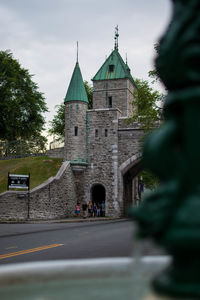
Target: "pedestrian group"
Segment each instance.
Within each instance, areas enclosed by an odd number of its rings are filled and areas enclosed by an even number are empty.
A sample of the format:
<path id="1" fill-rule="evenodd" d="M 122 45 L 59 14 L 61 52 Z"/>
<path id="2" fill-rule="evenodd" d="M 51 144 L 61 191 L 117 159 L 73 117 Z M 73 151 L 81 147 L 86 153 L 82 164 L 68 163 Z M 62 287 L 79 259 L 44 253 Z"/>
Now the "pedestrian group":
<path id="1" fill-rule="evenodd" d="M 105 201 L 100 202 L 96 203 L 91 201 L 90 200 L 88 204 L 84 201 L 82 204 L 82 214 L 83 218 L 90 217 L 105 217 Z M 75 213 L 77 217 L 81 216 L 81 208 L 80 203 L 77 203 L 75 210 Z"/>

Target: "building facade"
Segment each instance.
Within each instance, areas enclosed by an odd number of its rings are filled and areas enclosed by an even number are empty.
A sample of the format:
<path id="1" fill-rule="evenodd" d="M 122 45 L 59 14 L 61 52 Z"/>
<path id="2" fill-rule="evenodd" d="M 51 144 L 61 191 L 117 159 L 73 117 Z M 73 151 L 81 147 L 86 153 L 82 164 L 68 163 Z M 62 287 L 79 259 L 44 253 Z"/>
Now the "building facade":
<path id="1" fill-rule="evenodd" d="M 74 190 L 76 202 L 82 203 L 84 201 L 99 204 L 104 200 L 106 207 L 106 215 L 111 216 L 120 216 L 124 215 L 129 204 L 136 203 L 137 199 L 137 175 L 142 171 L 141 160 L 141 139 L 143 132 L 137 123 L 130 124 L 127 120 L 133 113 L 134 105 L 134 98 L 133 93 L 136 86 L 127 63 L 124 62 L 118 50 L 118 42 L 116 42 L 114 49 L 93 78 L 93 109 L 88 109 L 88 101 L 79 64 L 77 60 L 74 70 L 67 92 L 65 99 L 65 137 L 64 160 L 70 162 L 74 180 Z"/>
<path id="2" fill-rule="evenodd" d="M 138 123 L 131 123 L 127 121 L 135 108 L 133 92 L 137 88 L 134 81 L 127 63 L 124 62 L 118 50 L 118 46 L 116 42 L 114 49 L 93 78 L 93 109 L 88 109 L 88 99 L 78 61 L 76 62 L 74 70 L 65 98 L 65 144 L 64 149 L 51 149 L 47 155 L 51 157 L 64 157 L 64 162 L 56 176 L 50 178 L 39 186 L 34 188 L 28 192 L 8 191 L 0 194 L 0 220 L 57 219 L 75 216 L 75 204 L 92 201 L 98 205 L 105 201 L 105 216 L 124 216 L 129 205 L 136 204 L 138 199 L 137 178 L 142 169 L 141 160 L 141 140 L 143 132 Z"/>

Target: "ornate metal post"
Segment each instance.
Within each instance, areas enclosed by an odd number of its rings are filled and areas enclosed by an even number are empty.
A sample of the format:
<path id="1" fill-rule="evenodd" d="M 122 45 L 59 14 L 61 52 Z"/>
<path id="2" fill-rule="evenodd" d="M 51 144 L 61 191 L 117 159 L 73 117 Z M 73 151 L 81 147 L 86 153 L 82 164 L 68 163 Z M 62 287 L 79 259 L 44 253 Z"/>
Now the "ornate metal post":
<path id="1" fill-rule="evenodd" d="M 200 0 L 173 0 L 173 16 L 166 33 L 160 41 L 158 57 L 156 61 L 157 70 L 164 84 L 168 90 L 168 95 L 166 99 L 164 108 L 165 124 L 148 137 L 144 146 L 143 158 L 145 166 L 160 177 L 162 184 L 159 188 L 145 199 L 142 206 L 132 212 L 133 217 L 139 224 L 138 233 L 140 237 L 152 237 L 156 243 L 164 247 L 173 258 L 170 266 L 152 282 L 157 292 L 172 296 L 184 298 L 200 298 L 200 148 L 200 53 Z"/>

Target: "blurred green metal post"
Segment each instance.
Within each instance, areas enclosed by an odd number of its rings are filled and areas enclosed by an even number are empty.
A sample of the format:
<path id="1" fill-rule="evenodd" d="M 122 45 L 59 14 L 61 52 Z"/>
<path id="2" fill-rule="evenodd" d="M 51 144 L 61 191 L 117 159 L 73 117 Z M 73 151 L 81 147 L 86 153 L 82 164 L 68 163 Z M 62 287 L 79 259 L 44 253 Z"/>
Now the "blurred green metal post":
<path id="1" fill-rule="evenodd" d="M 145 198 L 141 207 L 132 211 L 132 215 L 139 225 L 138 233 L 139 237 L 151 237 L 157 243 L 166 249 L 172 257 L 172 264 L 154 279 L 153 284 L 154 289 L 159 293 L 175 297 L 200 299 L 200 181 L 200 144 L 199 140 L 200 126 L 200 0 L 173 0 L 173 14 L 169 27 L 159 43 L 159 51 L 156 63 L 158 73 L 168 92 L 165 102 L 164 109 L 165 122 L 163 126 L 148 137 L 144 146 L 143 157 L 144 166 L 160 177 L 162 185 L 154 192 Z"/>

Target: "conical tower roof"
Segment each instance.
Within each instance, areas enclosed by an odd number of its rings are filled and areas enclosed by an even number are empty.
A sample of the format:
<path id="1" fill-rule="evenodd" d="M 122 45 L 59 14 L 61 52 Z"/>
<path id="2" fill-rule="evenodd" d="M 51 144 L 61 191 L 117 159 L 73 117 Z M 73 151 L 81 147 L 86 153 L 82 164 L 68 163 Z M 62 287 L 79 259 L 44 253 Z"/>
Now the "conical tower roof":
<path id="1" fill-rule="evenodd" d="M 106 60 L 104 63 L 93 78 L 92 81 L 99 80 L 117 79 L 128 78 L 136 87 L 136 85 L 132 76 L 130 72 L 130 68 L 128 66 L 123 60 L 120 54 L 119 53 L 117 48 L 115 48 L 110 55 Z"/>
<path id="2" fill-rule="evenodd" d="M 88 99 L 84 84 L 78 61 L 76 63 L 72 76 L 67 92 L 64 101 L 64 103 L 75 100 L 76 101 L 83 101 L 88 103 Z"/>

